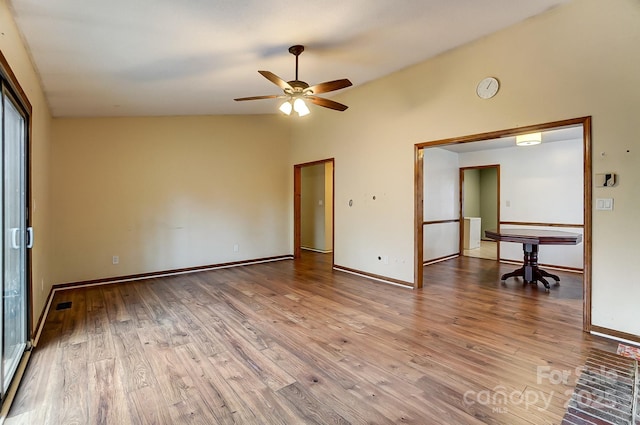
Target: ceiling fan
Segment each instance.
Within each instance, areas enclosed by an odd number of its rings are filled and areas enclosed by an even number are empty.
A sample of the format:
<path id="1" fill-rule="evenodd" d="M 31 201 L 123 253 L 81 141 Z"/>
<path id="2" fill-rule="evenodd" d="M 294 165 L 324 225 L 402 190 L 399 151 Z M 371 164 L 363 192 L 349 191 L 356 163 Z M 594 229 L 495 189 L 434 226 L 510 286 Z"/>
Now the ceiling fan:
<path id="1" fill-rule="evenodd" d="M 348 106 L 328 99 L 317 96 L 317 94 L 329 92 L 345 88 L 353 84 L 347 79 L 342 79 L 330 81 L 310 86 L 305 82 L 298 79 L 298 57 L 304 50 L 304 46 L 300 45 L 294 45 L 289 48 L 289 52 L 296 57 L 296 62 L 295 79 L 287 82 L 271 72 L 262 70 L 257 71 L 263 76 L 283 90 L 285 94 L 279 95 L 269 95 L 238 98 L 233 100 L 240 101 L 266 99 L 278 99 L 282 98 L 287 99 L 279 108 L 284 114 L 289 115 L 294 111 L 300 116 L 308 115 L 309 110 L 305 102 L 307 100 L 316 105 L 339 111 L 347 110 Z"/>

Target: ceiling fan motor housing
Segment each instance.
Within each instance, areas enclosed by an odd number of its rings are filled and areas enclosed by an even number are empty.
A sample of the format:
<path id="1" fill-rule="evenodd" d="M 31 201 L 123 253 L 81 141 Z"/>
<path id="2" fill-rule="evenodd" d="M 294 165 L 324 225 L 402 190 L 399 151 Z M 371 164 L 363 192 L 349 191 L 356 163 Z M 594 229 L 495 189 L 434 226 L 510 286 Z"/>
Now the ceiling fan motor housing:
<path id="1" fill-rule="evenodd" d="M 291 80 L 293 81 L 288 81 L 288 83 L 294 90 L 294 92 L 301 92 L 308 88 L 309 86 L 306 82 L 298 80 Z"/>

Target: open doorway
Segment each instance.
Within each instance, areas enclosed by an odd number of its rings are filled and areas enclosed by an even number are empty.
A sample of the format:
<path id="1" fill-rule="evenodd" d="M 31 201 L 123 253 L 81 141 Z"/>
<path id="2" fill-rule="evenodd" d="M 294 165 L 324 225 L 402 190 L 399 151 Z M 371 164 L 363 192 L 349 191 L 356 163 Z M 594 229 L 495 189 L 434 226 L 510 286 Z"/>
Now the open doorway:
<path id="1" fill-rule="evenodd" d="M 430 234 L 429 226 L 442 225 L 454 220 L 429 220 L 429 213 L 433 205 L 451 205 L 450 201 L 440 202 L 436 199 L 429 199 L 428 189 L 441 176 L 455 176 L 457 181 L 459 169 L 478 164 L 477 157 L 484 157 L 487 163 L 501 163 L 502 183 L 507 186 L 500 189 L 508 194 L 502 197 L 500 208 L 502 212 L 498 227 L 507 229 L 513 226 L 541 229 L 555 228 L 582 234 L 582 243 L 569 253 L 563 252 L 561 262 L 556 262 L 553 258 L 546 264 L 542 260 L 539 264 L 574 272 L 580 277 L 579 296 L 582 300 L 583 330 L 588 333 L 591 329 L 591 310 L 592 248 L 591 243 L 592 221 L 592 189 L 591 116 L 572 119 L 416 144 L 415 149 L 415 257 L 414 288 L 423 287 L 426 260 L 431 253 L 426 251 L 437 244 L 428 241 Z M 533 155 L 533 150 L 508 163 L 510 168 L 506 174 L 506 164 L 495 160 L 498 152 L 505 146 L 516 146 L 516 136 L 538 132 L 550 136 L 551 141 L 567 141 L 566 132 L 572 134 L 571 143 L 577 143 L 579 151 L 557 155 L 547 156 L 546 149 L 538 150 L 541 155 Z M 500 262 L 522 262 L 515 255 L 522 255 L 520 247 L 515 244 L 505 244 L 500 251 Z M 462 238 L 459 233 L 460 222 L 450 229 L 448 239 L 440 237 L 437 246 L 447 246 L 454 237 L 456 242 Z M 541 146 L 552 145 L 564 151 L 565 143 L 545 143 L 544 139 Z M 457 253 L 453 256 L 437 258 L 438 261 L 447 261 L 451 257 L 464 258 Z M 568 213 L 558 205 L 570 205 L 572 210 Z M 548 175 L 551 167 L 556 169 L 556 177 Z M 440 187 L 440 194 L 450 194 L 450 190 L 444 191 Z M 535 164 L 522 164 L 535 158 Z M 428 166 L 430 160 L 434 164 L 432 172 Z M 443 164 L 450 164 L 446 170 L 442 168 Z M 430 173 L 436 176 L 428 179 Z M 451 164 L 455 164 L 455 173 Z"/>
<path id="2" fill-rule="evenodd" d="M 333 267 L 334 223 L 334 159 L 328 159 L 294 165 L 294 258 L 299 258 L 303 255 L 314 255 Z"/>
<path id="3" fill-rule="evenodd" d="M 466 167 L 460 168 L 459 175 L 460 207 L 460 233 L 461 237 L 459 253 L 465 256 L 495 260 L 499 258 L 498 251 L 499 243 L 485 237 L 485 230 L 498 229 L 500 205 L 500 165 L 491 165 Z"/>

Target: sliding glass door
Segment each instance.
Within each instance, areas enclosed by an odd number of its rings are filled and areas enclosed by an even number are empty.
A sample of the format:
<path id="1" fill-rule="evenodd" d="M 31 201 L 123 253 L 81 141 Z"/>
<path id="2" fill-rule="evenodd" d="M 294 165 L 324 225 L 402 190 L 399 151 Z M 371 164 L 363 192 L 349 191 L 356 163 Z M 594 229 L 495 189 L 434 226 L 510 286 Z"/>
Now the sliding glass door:
<path id="1" fill-rule="evenodd" d="M 2 189 L 2 207 L 0 211 L 3 239 L 1 260 L 2 272 L 2 290 L 3 298 L 0 304 L 0 316 L 2 323 L 0 330 L 2 365 L 0 372 L 1 387 L 3 400 L 27 346 L 28 336 L 28 311 L 27 298 L 28 286 L 27 251 L 33 239 L 32 231 L 27 226 L 27 151 L 27 116 L 20 104 L 12 95 L 9 89 L 3 82 L 0 112 L 2 131 L 2 159 L 1 163 Z"/>

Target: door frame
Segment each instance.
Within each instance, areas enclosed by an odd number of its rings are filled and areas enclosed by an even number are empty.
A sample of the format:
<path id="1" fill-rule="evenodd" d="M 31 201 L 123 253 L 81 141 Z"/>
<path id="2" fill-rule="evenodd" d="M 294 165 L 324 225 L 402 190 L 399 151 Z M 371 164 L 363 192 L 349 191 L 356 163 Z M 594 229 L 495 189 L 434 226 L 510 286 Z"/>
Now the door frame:
<path id="1" fill-rule="evenodd" d="M 592 189 L 593 185 L 592 176 L 592 116 L 576 118 L 507 129 L 452 138 L 419 143 L 414 145 L 414 288 L 423 288 L 423 243 L 424 235 L 423 226 L 424 204 L 424 177 L 423 162 L 424 149 L 434 147 L 473 142 L 479 142 L 526 133 L 549 130 L 560 127 L 564 127 L 582 125 L 583 131 L 583 204 L 584 208 L 583 219 L 584 230 L 583 236 L 583 332 L 590 332 L 592 327 L 591 315 L 592 303 Z"/>
<path id="2" fill-rule="evenodd" d="M 32 208 L 32 181 L 31 177 L 32 163 L 31 147 L 32 141 L 32 120 L 33 108 L 26 94 L 1 51 L 0 52 L 0 75 L 6 89 L 25 115 L 24 167 L 24 171 L 25 209 L 24 214 L 25 230 L 33 227 Z M 25 269 L 25 298 L 24 303 L 26 319 L 25 328 L 26 346 L 25 350 L 22 354 L 22 361 L 32 345 L 35 335 L 33 316 L 32 258 L 32 249 L 28 247 L 25 251 L 24 265 Z M 21 379 L 20 372 L 16 372 L 12 378 L 12 383 L 9 385 L 7 393 L 3 393 L 1 401 L 3 405 L 7 399 L 7 394 L 11 393 L 11 389 L 17 380 Z M 2 322 L 0 326 L 5 325 Z"/>
<path id="3" fill-rule="evenodd" d="M 464 172 L 468 170 L 477 170 L 494 168 L 496 171 L 497 184 L 496 209 L 497 230 L 500 231 L 500 201 L 501 203 L 500 194 L 500 164 L 489 164 L 491 165 L 472 166 L 459 168 L 459 244 L 459 255 L 463 255 L 463 251 L 464 213 Z M 497 259 L 500 259 L 500 244 L 496 244 L 496 251 Z"/>
<path id="4" fill-rule="evenodd" d="M 31 177 L 32 163 L 32 120 L 33 108 L 26 94 L 17 79 L 4 55 L 0 52 L 0 72 L 7 82 L 14 96 L 25 110 L 27 122 L 26 123 L 27 131 L 26 136 L 25 151 L 26 205 L 26 227 L 33 227 L 32 206 L 32 181 Z M 32 278 L 32 249 L 28 249 L 26 257 L 27 299 L 27 305 L 28 313 L 27 324 L 28 336 L 32 343 L 35 336 L 35 330 L 33 324 L 33 301 Z"/>
<path id="5" fill-rule="evenodd" d="M 321 164 L 332 163 L 332 186 L 331 190 L 332 202 L 331 215 L 332 213 L 332 227 L 331 231 L 332 247 L 332 256 L 331 267 L 335 265 L 334 261 L 335 257 L 335 158 L 328 158 L 320 160 L 298 164 L 294 164 L 294 259 L 299 259 L 301 256 L 301 223 L 302 219 L 301 206 L 302 187 L 301 178 L 302 168 Z"/>

